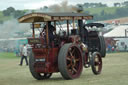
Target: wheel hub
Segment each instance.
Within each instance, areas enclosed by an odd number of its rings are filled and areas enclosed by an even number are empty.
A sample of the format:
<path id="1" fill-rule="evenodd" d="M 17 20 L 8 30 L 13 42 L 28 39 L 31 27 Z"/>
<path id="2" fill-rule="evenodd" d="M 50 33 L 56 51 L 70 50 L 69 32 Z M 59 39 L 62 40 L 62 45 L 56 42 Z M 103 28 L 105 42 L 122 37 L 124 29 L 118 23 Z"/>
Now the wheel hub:
<path id="1" fill-rule="evenodd" d="M 76 61 L 73 57 L 72 62 L 73 66 L 76 62 Z"/>

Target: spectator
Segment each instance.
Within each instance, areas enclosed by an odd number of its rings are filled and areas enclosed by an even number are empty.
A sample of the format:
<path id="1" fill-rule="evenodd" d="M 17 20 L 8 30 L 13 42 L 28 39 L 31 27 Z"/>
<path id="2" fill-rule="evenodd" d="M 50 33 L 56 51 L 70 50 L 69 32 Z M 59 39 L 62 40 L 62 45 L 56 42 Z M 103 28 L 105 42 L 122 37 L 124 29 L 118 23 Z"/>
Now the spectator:
<path id="1" fill-rule="evenodd" d="M 27 54 L 27 47 L 24 43 L 23 48 L 22 50 L 21 48 L 21 60 L 19 65 L 22 66 L 23 60 L 24 58 L 26 62 L 26 65 L 28 65 Z"/>
<path id="2" fill-rule="evenodd" d="M 111 52 L 112 48 L 110 44 L 108 44 L 107 49 L 108 47 L 108 52 Z"/>
<path id="3" fill-rule="evenodd" d="M 127 45 L 125 45 L 124 50 L 127 51 Z"/>
<path id="4" fill-rule="evenodd" d="M 112 46 L 112 52 L 116 51 L 115 50 L 114 46 Z"/>

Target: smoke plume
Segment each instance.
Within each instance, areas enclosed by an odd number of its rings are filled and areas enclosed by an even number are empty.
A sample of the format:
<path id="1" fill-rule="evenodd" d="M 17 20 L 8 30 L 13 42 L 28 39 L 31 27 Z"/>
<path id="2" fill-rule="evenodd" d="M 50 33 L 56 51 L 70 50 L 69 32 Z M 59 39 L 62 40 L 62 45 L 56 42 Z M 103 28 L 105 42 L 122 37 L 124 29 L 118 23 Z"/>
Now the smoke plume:
<path id="1" fill-rule="evenodd" d="M 29 30 L 30 26 L 29 24 L 23 24 L 19 23 L 16 19 L 14 19 L 6 21 L 2 24 L 0 24 L 0 31 L 1 29 L 0 34 L 0 39 L 4 39 L 13 38 L 18 31 L 19 33 L 22 32 L 24 32 L 28 30 Z"/>
<path id="2" fill-rule="evenodd" d="M 79 9 L 78 8 L 77 6 L 69 5 L 67 0 L 63 0 L 65 1 L 61 1 L 63 2 L 59 4 L 55 4 L 45 8 L 46 7 L 38 9 L 33 12 L 75 12 Z"/>
<path id="3" fill-rule="evenodd" d="M 49 11 L 54 12 L 75 12 L 77 9 L 77 7 L 72 5 L 68 5 L 68 1 L 66 0 L 62 2 L 62 3 L 49 6 Z"/>

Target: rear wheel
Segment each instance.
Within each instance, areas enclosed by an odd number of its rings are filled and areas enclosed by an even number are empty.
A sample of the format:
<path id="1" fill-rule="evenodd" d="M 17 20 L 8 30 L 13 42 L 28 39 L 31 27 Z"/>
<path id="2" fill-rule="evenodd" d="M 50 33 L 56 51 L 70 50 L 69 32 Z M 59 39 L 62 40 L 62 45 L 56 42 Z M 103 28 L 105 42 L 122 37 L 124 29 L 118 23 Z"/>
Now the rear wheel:
<path id="1" fill-rule="evenodd" d="M 83 68 L 82 55 L 80 50 L 78 46 L 71 44 L 65 44 L 60 50 L 58 58 L 58 64 L 59 70 L 62 76 L 66 79 L 71 79 L 78 78 L 81 74 Z"/>
<path id="2" fill-rule="evenodd" d="M 32 51 L 32 49 L 29 55 L 29 69 L 33 77 L 38 80 L 41 80 L 50 78 L 52 75 L 52 73 L 37 73 L 34 68 L 35 59 L 33 54 Z"/>
<path id="3" fill-rule="evenodd" d="M 91 61 L 91 65 L 93 73 L 96 75 L 100 74 L 102 70 L 102 60 L 101 56 L 99 52 L 94 52 L 92 55 L 91 59 L 90 63 Z"/>

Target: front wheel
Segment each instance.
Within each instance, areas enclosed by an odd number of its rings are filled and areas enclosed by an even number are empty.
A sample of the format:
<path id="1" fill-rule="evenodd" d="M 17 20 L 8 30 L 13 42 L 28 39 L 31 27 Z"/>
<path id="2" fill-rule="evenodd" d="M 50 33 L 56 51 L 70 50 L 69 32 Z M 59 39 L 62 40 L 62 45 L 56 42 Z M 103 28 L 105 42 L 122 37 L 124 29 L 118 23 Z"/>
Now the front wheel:
<path id="1" fill-rule="evenodd" d="M 96 75 L 100 74 L 102 70 L 102 60 L 101 56 L 99 52 L 94 52 L 91 57 L 90 63 L 91 63 L 92 72 Z"/>
<path id="2" fill-rule="evenodd" d="M 70 43 L 71 44 L 66 44 L 60 49 L 58 59 L 58 64 L 59 70 L 62 76 L 66 79 L 71 79 L 78 78 L 81 74 L 83 68 L 83 64 L 81 51 L 77 45 L 74 45 Z"/>
<path id="3" fill-rule="evenodd" d="M 105 58 L 106 54 L 106 48 L 105 41 L 103 36 L 99 36 L 100 48 L 99 46 L 100 50 L 101 51 L 99 51 L 101 55 L 102 58 Z"/>

